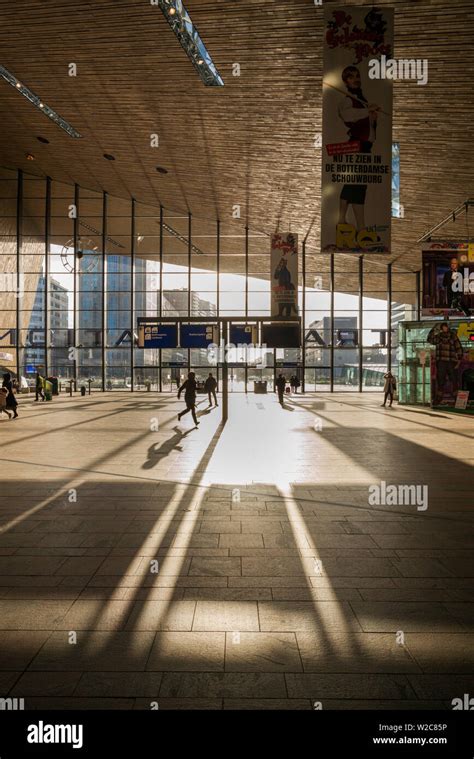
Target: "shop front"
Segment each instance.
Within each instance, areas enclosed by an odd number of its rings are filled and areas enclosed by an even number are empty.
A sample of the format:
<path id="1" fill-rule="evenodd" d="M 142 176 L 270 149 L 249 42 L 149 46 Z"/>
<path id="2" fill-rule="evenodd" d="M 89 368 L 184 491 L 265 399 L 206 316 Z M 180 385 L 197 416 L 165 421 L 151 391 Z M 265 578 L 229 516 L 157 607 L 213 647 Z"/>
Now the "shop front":
<path id="1" fill-rule="evenodd" d="M 399 325 L 399 367 L 398 371 L 399 401 L 400 405 L 423 405 L 446 411 L 474 415 L 474 320 L 452 319 L 446 322 L 431 320 L 411 322 L 404 322 Z"/>

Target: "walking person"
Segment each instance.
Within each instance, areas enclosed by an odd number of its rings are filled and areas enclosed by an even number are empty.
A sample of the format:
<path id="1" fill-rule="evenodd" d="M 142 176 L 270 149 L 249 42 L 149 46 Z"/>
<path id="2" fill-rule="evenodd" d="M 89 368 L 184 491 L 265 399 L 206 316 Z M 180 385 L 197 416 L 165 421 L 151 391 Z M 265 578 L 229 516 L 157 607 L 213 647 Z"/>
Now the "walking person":
<path id="1" fill-rule="evenodd" d="M 218 405 L 216 393 L 217 385 L 217 381 L 210 372 L 209 375 L 205 382 L 204 389 L 208 394 L 209 402 L 209 406 L 212 406 L 212 402 L 211 395 L 214 399 L 214 401 L 216 408 Z"/>
<path id="2" fill-rule="evenodd" d="M 391 372 L 387 372 L 384 376 L 385 383 L 384 384 L 384 401 L 382 405 L 384 408 L 386 405 L 387 399 L 389 396 L 390 400 L 389 407 L 392 407 L 393 400 L 396 389 L 396 378 Z"/>
<path id="3" fill-rule="evenodd" d="M 278 394 L 278 395 L 279 402 L 282 406 L 284 401 L 284 396 L 286 384 L 286 378 L 280 373 L 276 381 L 276 386 Z"/>
<path id="4" fill-rule="evenodd" d="M 10 411 L 7 410 L 6 405 L 8 391 L 6 388 L 2 387 L 1 389 L 0 387 L 0 417 L 3 413 L 7 414 L 8 418 L 11 419 L 11 415 Z"/>
<path id="5" fill-rule="evenodd" d="M 290 386 L 292 390 L 296 395 L 297 391 L 297 390 L 300 385 L 300 381 L 297 375 L 293 375 L 290 379 Z"/>
<path id="6" fill-rule="evenodd" d="M 45 397 L 43 389 L 44 385 L 44 379 L 38 370 L 36 370 L 35 385 L 35 389 L 36 393 L 35 402 L 38 402 L 40 396 L 43 402 L 45 401 Z"/>
<path id="7" fill-rule="evenodd" d="M 13 417 L 14 419 L 18 417 L 17 408 L 18 403 L 14 394 L 13 389 L 13 385 L 11 375 L 10 373 L 4 373 L 3 376 L 3 382 L 2 387 L 7 390 L 6 405 L 6 410 L 9 410 L 13 411 Z"/>
<path id="8" fill-rule="evenodd" d="M 196 402 L 196 391 L 197 385 L 194 372 L 189 372 L 188 378 L 181 386 L 178 391 L 178 399 L 179 399 L 182 391 L 185 390 L 185 397 L 186 409 L 178 414 L 178 421 L 180 421 L 182 417 L 190 411 L 195 425 L 198 426 L 199 422 L 197 419 L 195 408 Z"/>

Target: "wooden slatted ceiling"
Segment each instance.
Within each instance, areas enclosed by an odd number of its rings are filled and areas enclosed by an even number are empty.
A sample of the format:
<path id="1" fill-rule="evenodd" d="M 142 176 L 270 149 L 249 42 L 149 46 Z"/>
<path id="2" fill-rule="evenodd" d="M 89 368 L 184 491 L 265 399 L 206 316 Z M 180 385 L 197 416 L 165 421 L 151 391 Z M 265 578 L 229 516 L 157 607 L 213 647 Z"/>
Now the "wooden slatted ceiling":
<path id="1" fill-rule="evenodd" d="M 226 84 L 223 88 L 204 87 L 159 10 L 146 0 L 104 0 L 100 3 L 81 0 L 18 0 L 2 6 L 0 32 L 2 63 L 83 134 L 81 141 L 70 138 L 4 82 L 0 82 L 1 163 L 125 198 L 132 196 L 147 203 L 209 220 L 209 235 L 215 232 L 215 219 L 232 224 L 232 206 L 241 205 L 241 220 L 233 224 L 268 234 L 278 228 L 308 235 L 308 252 L 317 257 L 319 246 L 321 152 L 313 146 L 314 136 L 321 128 L 322 10 L 311 0 L 220 0 L 187 0 L 186 6 Z M 472 40 L 474 25 L 474 0 L 460 0 L 404 1 L 383 3 L 395 7 L 395 56 L 429 59 L 429 82 L 425 87 L 409 81 L 394 84 L 394 139 L 401 143 L 401 196 L 406 218 L 393 221 L 393 252 L 390 258 L 409 270 L 420 269 L 420 251 L 416 239 L 474 192 L 472 147 L 474 115 L 474 58 Z M 68 63 L 77 63 L 78 77 L 68 77 Z M 160 148 L 149 147 L 152 133 L 159 134 Z M 241 77 L 232 76 L 232 64 L 240 63 Z M 49 146 L 38 143 L 36 134 L 51 140 Z M 156 173 L 157 164 L 168 169 L 168 175 Z M 24 160 L 29 151 L 37 157 L 34 163 Z M 104 152 L 115 155 L 113 163 L 103 159 Z"/>

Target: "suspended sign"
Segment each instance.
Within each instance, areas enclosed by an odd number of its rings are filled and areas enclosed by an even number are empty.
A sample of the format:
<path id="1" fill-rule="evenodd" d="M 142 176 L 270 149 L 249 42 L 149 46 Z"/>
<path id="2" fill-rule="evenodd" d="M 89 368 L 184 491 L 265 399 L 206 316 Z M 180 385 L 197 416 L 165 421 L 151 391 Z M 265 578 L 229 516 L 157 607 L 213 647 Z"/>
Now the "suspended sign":
<path id="1" fill-rule="evenodd" d="M 250 325 L 230 324 L 230 343 L 234 345 L 251 344 L 256 345 L 258 340 L 257 333 L 257 325 Z"/>
<path id="2" fill-rule="evenodd" d="M 180 324 L 180 347 L 185 348 L 207 348 L 210 344 L 219 344 L 219 330 L 217 325 L 207 324 Z"/>
<path id="3" fill-rule="evenodd" d="M 385 63 L 391 57 L 393 49 L 393 10 L 389 8 L 335 7 L 327 4 L 324 15 L 323 116 L 322 152 L 321 251 L 390 253 L 391 205 L 392 119 L 392 80 L 386 76 Z"/>
<path id="4" fill-rule="evenodd" d="M 299 324 L 278 323 L 268 324 L 264 323 L 262 326 L 262 343 L 269 348 L 299 348 L 301 345 L 301 330 Z"/>
<path id="5" fill-rule="evenodd" d="M 161 325 L 157 323 L 138 323 L 138 348 L 177 348 L 177 326 L 174 324 Z"/>
<path id="6" fill-rule="evenodd" d="M 271 238 L 271 275 L 272 279 L 271 290 L 271 316 L 298 316 L 298 239 L 296 234 L 290 233 L 274 233 Z"/>

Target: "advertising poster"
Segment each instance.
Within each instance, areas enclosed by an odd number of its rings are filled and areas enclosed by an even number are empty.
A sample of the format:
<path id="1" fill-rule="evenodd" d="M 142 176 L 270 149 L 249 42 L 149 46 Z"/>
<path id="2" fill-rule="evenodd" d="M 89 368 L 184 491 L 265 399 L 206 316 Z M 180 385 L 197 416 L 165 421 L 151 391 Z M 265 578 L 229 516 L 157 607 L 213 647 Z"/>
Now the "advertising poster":
<path id="1" fill-rule="evenodd" d="M 422 253 L 423 269 L 423 289 L 422 312 L 423 316 L 439 316 L 450 317 L 459 316 L 474 317 L 474 256 L 469 250 L 467 243 L 451 242 L 439 242 L 435 243 L 425 243 L 425 247 Z"/>
<path id="2" fill-rule="evenodd" d="M 466 338 L 466 333 L 462 324 L 453 327 L 447 324 L 444 328 L 440 322 L 433 325 L 427 338 L 428 343 L 434 348 L 430 358 L 431 395 L 431 407 L 462 413 L 474 414 L 474 349 L 460 342 Z M 460 406 L 460 398 L 464 399 L 463 407 Z M 471 325 L 467 324 L 468 330 Z"/>
<path id="3" fill-rule="evenodd" d="M 403 218 L 404 213 L 402 205 L 400 203 L 400 143 L 394 142 L 392 145 L 392 173 L 391 186 L 392 190 L 391 194 L 392 200 L 392 210 L 391 212 L 392 218 Z"/>
<path id="4" fill-rule="evenodd" d="M 392 209 L 391 186 L 392 140 L 392 79 L 387 77 L 381 62 L 391 59 L 393 52 L 393 9 L 362 6 L 337 8 L 326 6 L 324 20 L 322 171 L 321 250 L 325 252 L 359 252 L 389 253 Z"/>
<path id="5" fill-rule="evenodd" d="M 466 410 L 469 399 L 470 394 L 469 391 L 458 391 L 456 398 L 455 407 L 457 409 Z"/>
<path id="6" fill-rule="evenodd" d="M 283 316 L 290 317 L 298 317 L 298 239 L 296 234 L 290 233 L 274 233 L 271 238 L 271 316 L 279 317 Z"/>

